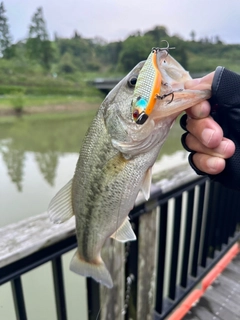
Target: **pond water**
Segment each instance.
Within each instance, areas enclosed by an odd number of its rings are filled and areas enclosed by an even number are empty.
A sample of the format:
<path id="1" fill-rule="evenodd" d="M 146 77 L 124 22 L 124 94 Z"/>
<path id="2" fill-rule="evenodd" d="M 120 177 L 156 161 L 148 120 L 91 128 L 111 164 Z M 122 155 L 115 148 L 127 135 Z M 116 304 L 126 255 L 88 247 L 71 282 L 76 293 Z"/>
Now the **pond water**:
<path id="1" fill-rule="evenodd" d="M 85 133 L 96 111 L 65 114 L 24 116 L 20 118 L 6 118 L 0 120 L 0 227 L 45 212 L 51 199 L 59 189 L 71 179 L 74 172 L 79 150 Z M 56 319 L 53 296 L 53 286 L 51 276 L 51 264 L 47 264 L 22 276 L 27 309 L 30 319 L 38 320 L 43 319 Z M 78 276 L 69 271 L 69 262 L 73 254 L 72 252 L 64 255 L 64 273 L 66 285 L 67 308 L 69 319 L 79 319 L 79 309 L 83 320 L 87 317 L 86 308 L 85 285 L 84 278 Z M 179 158 L 187 156 L 182 150 L 180 139 L 182 131 L 177 123 L 172 129 L 170 135 L 161 152 L 159 159 L 164 163 L 174 162 L 178 164 Z M 5 284 L 0 289 L 0 319 L 14 320 L 15 316 L 12 302 L 10 284 Z M 46 317 L 42 316 L 41 307 L 46 305 L 44 313 Z"/>

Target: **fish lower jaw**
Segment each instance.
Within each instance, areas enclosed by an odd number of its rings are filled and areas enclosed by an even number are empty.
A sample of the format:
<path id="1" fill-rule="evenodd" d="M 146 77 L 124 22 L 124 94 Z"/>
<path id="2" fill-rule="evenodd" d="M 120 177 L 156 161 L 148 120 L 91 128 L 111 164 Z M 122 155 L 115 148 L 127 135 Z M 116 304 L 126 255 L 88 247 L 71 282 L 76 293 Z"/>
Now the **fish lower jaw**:
<path id="1" fill-rule="evenodd" d="M 205 100 L 209 99 L 211 95 L 211 91 L 209 90 L 181 90 L 183 91 L 178 91 L 174 92 L 174 97 L 172 101 L 163 99 L 165 100 L 158 102 L 157 101 L 153 112 L 151 116 L 154 121 L 165 118 L 170 116 L 177 117 L 180 113 L 193 106 Z"/>

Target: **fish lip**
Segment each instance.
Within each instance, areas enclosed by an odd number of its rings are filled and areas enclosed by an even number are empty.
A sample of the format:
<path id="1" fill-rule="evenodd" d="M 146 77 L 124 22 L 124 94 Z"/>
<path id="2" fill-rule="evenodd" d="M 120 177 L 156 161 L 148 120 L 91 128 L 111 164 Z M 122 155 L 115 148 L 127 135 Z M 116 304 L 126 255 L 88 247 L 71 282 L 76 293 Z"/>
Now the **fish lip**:
<path id="1" fill-rule="evenodd" d="M 194 105 L 210 98 L 211 96 L 211 91 L 209 90 L 198 90 L 182 89 L 184 90 L 180 90 L 174 91 L 174 98 L 170 101 L 168 101 L 164 99 L 159 99 L 160 104 L 159 105 L 155 107 L 155 109 L 151 115 L 154 120 L 154 116 L 158 120 L 169 116 L 176 115 L 176 116 L 190 107 Z"/>

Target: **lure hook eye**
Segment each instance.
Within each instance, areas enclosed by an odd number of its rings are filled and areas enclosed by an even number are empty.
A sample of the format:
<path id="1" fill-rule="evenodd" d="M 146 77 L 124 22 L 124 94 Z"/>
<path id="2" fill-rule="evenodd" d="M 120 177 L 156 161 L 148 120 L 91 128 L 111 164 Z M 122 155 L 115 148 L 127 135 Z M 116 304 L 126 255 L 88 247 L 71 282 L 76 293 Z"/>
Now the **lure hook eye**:
<path id="1" fill-rule="evenodd" d="M 169 52 L 169 50 L 174 49 L 176 48 L 174 47 L 170 47 L 168 41 L 166 40 L 161 40 L 161 42 L 166 42 L 167 46 L 166 48 L 153 47 L 152 50 L 153 53 L 155 53 L 159 51 L 165 51 L 163 50 L 167 51 L 167 55 Z"/>

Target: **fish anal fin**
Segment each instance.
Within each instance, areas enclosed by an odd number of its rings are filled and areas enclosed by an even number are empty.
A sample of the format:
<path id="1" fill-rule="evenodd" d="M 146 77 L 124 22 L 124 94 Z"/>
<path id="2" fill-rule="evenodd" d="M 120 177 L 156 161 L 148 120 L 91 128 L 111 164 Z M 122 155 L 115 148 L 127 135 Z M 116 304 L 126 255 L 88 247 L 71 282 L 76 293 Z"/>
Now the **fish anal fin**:
<path id="1" fill-rule="evenodd" d="M 152 167 L 150 167 L 147 171 L 145 175 L 145 177 L 142 185 L 141 188 L 143 194 L 145 199 L 148 200 L 150 196 L 151 185 L 152 179 Z"/>
<path id="2" fill-rule="evenodd" d="M 111 239 L 112 238 L 120 242 L 124 242 L 136 240 L 136 236 L 133 230 L 129 221 L 129 220 L 128 216 L 124 221 L 122 225 L 111 235 Z"/>
<path id="3" fill-rule="evenodd" d="M 73 215 L 72 202 L 72 191 L 71 193 L 72 187 L 72 180 L 70 180 L 53 198 L 50 203 L 48 208 L 48 212 L 50 219 L 53 223 L 62 223 L 71 218 L 74 214 Z"/>
<path id="4" fill-rule="evenodd" d="M 81 259 L 78 253 L 78 251 L 77 250 L 73 257 L 70 264 L 70 270 L 80 275 L 87 277 L 91 277 L 96 281 L 109 288 L 113 288 L 113 284 L 111 276 L 104 263 L 100 256 L 98 259 L 98 263 L 92 263 L 85 261 Z"/>

